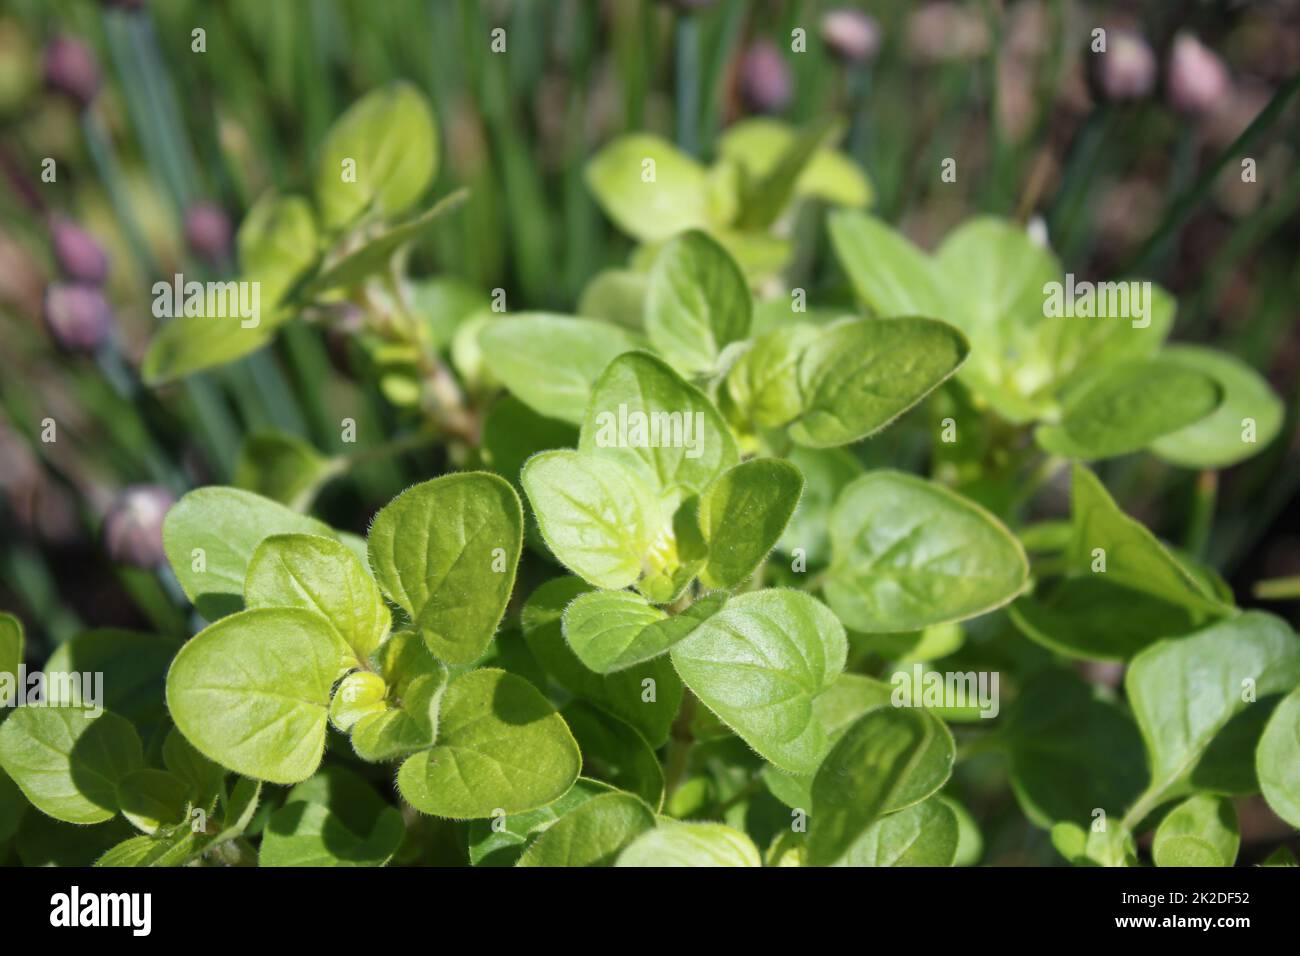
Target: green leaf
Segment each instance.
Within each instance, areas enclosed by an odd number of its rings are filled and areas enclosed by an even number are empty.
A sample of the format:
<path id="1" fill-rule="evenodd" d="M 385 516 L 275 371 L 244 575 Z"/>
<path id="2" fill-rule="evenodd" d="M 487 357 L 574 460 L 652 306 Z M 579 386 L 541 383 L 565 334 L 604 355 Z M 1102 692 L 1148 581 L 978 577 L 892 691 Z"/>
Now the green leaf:
<path id="1" fill-rule="evenodd" d="M 619 854 L 616 865 L 620 867 L 758 867 L 763 865 L 758 849 L 746 834 L 721 823 L 697 822 L 669 822 L 641 834 Z"/>
<path id="2" fill-rule="evenodd" d="M 393 856 L 404 838 L 405 826 L 399 810 L 381 799 L 367 783 L 350 771 L 340 767 L 327 767 L 289 792 L 282 807 L 272 815 L 263 834 L 258 861 L 263 866 L 382 866 Z"/>
<path id="3" fill-rule="evenodd" d="M 824 756 L 858 719 L 870 710 L 891 705 L 892 685 L 884 681 L 852 673 L 843 673 L 821 694 L 815 698 L 813 706 L 815 718 L 825 731 Z M 813 773 L 795 774 L 785 772 L 774 766 L 770 765 L 763 768 L 762 775 L 765 783 L 774 796 L 789 807 L 808 811 L 812 806 Z"/>
<path id="4" fill-rule="evenodd" d="M 1114 320 L 1047 317 L 1045 304 L 1048 285 L 1061 279 L 1061 267 L 1051 252 L 1035 243 L 1021 225 L 983 215 L 966 221 L 943 241 L 932 261 L 947 301 L 940 316 L 962 329 L 971 341 L 971 356 L 960 377 L 1005 416 L 1017 422 L 1050 408 L 1049 395 L 1062 373 L 1044 338 L 1055 333 L 1069 338 L 1072 324 L 1118 322 Z"/>
<path id="5" fill-rule="evenodd" d="M 116 801 L 119 809 L 125 818 L 145 834 L 153 834 L 161 827 L 175 826 L 185 822 L 188 805 L 189 791 L 184 782 L 170 772 L 149 768 L 132 771 L 118 780 Z"/>
<path id="6" fill-rule="evenodd" d="M 618 590 L 634 583 L 641 577 L 644 562 L 660 535 L 665 524 L 661 509 L 641 474 L 614 460 L 570 451 L 549 451 L 534 456 L 525 465 L 521 479 L 546 544 L 560 561 L 594 586 Z"/>
<path id="7" fill-rule="evenodd" d="M 392 618 L 377 586 L 355 554 L 340 541 L 316 535 L 290 534 L 269 536 L 259 544 L 249 563 L 245 588 L 245 600 L 248 608 L 297 607 L 317 612 L 328 621 L 359 661 L 366 661 L 388 634 Z"/>
<path id="8" fill-rule="evenodd" d="M 1300 640 L 1281 619 L 1259 612 L 1247 612 L 1186 637 L 1159 641 L 1133 658 L 1125 677 L 1125 690 L 1147 747 L 1151 783 L 1147 790 L 1154 800 L 1181 796 L 1194 786 L 1224 792 L 1252 792 L 1256 787 L 1253 756 L 1256 741 L 1234 729 L 1242 728 L 1257 735 L 1268 710 L 1265 700 L 1300 685 Z M 1244 728 L 1235 718 L 1246 717 Z"/>
<path id="9" fill-rule="evenodd" d="M 857 867 L 948 867 L 954 865 L 958 848 L 959 834 L 957 815 L 938 797 L 934 797 L 878 819 L 859 836 L 835 865 Z"/>
<path id="10" fill-rule="evenodd" d="M 85 632 L 59 646 L 50 656 L 45 665 L 47 674 L 102 674 L 102 694 L 98 704 L 133 723 L 146 739 L 168 719 L 162 699 L 166 673 L 171 662 L 181 645 L 177 640 L 164 636 L 117 629 L 99 629 Z"/>
<path id="11" fill-rule="evenodd" d="M 769 169 L 759 177 L 748 179 L 736 225 L 743 229 L 757 231 L 769 229 L 778 219 L 794 197 L 799 180 L 823 146 L 834 142 L 843 135 L 844 122 L 835 117 L 822 117 L 811 121 L 794 135 Z"/>
<path id="12" fill-rule="evenodd" d="M 582 423 L 594 382 L 616 356 L 638 347 L 638 338 L 627 330 L 603 321 L 543 313 L 521 313 L 489 323 L 479 335 L 484 362 L 494 377 L 526 404 L 541 415 L 575 424 Z"/>
<path id="13" fill-rule="evenodd" d="M 1282 427 L 1286 409 L 1264 378 L 1249 365 L 1226 353 L 1194 345 L 1175 345 L 1162 350 L 1161 358 L 1182 367 L 1210 376 L 1223 391 L 1223 401 L 1213 413 L 1186 427 L 1160 437 L 1150 446 L 1159 457 L 1174 464 L 1190 468 L 1224 468 L 1250 457 L 1271 443 Z"/>
<path id="14" fill-rule="evenodd" d="M 1040 593 L 1019 598 L 1009 609 L 1010 617 L 1023 634 L 1051 650 L 1081 659 L 1125 661 L 1159 639 L 1190 633 L 1203 623 L 1205 617 L 1185 607 L 1121 585 L 1100 574 L 1067 578 Z"/>
<path id="15" fill-rule="evenodd" d="M 95 867 L 143 867 L 153 865 L 155 860 L 174 848 L 176 841 L 171 839 L 156 839 L 149 835 L 138 835 L 118 843 L 93 862 Z"/>
<path id="16" fill-rule="evenodd" d="M 563 576 L 544 583 L 535 590 L 525 603 L 521 615 L 521 627 L 529 649 L 550 675 L 568 692 L 592 703 L 636 728 L 653 748 L 662 746 L 684 697 L 681 681 L 668 658 L 661 657 L 609 675 L 600 675 L 587 668 L 570 649 L 562 634 L 562 614 L 569 603 L 590 588 L 581 579 Z"/>
<path id="17" fill-rule="evenodd" d="M 1052 826 L 1050 835 L 1053 845 L 1062 856 L 1074 866 L 1130 867 L 1137 866 L 1136 848 L 1131 833 L 1119 823 L 1110 823 L 1103 829 L 1084 828 L 1075 823 L 1063 822 Z"/>
<path id="18" fill-rule="evenodd" d="M 332 124 L 321 146 L 314 169 L 314 193 L 325 225 L 334 230 L 346 225 L 370 208 L 386 218 L 408 209 L 422 195 L 436 176 L 440 144 L 434 116 L 423 95 L 409 82 L 393 82 L 361 98 Z"/>
<path id="19" fill-rule="evenodd" d="M 528 812 L 496 817 L 491 820 L 473 820 L 468 823 L 469 859 L 472 866 L 514 866 L 530 838 L 542 832 L 563 816 L 594 797 L 615 792 L 614 788 L 603 782 L 580 777 L 562 797 L 547 806 Z"/>
<path id="20" fill-rule="evenodd" d="M 834 250 L 858 295 L 879 315 L 885 317 L 914 315 L 938 318 L 947 315 L 947 302 L 941 290 L 937 270 L 927 255 L 882 221 L 859 213 L 839 211 L 830 214 L 829 227 Z"/>
<path id="21" fill-rule="evenodd" d="M 675 492 L 700 492 L 723 471 L 739 462 L 739 454 L 727 424 L 708 398 L 659 359 L 642 352 L 632 352 L 617 357 L 595 383 L 577 448 L 583 453 L 617 462 L 636 472 L 644 483 L 666 497 Z"/>
<path id="22" fill-rule="evenodd" d="M 258 199 L 241 222 L 236 235 L 236 249 L 245 280 L 260 282 L 260 303 L 269 311 L 275 308 L 299 279 L 316 261 L 318 239 L 314 215 L 310 204 L 300 196 L 283 196 L 270 191 Z"/>
<path id="23" fill-rule="evenodd" d="M 117 784 L 127 775 L 143 765 L 142 744 L 134 728 L 124 718 L 103 709 L 97 713 L 77 707 L 19 707 L 0 727 L 0 766 L 38 810 L 60 821 L 89 825 L 110 819 L 118 811 Z"/>
<path id="24" fill-rule="evenodd" d="M 29 806 L 28 802 L 24 799 L 20 790 L 7 774 L 0 770 L 0 844 L 5 844 L 17 833 Z"/>
<path id="25" fill-rule="evenodd" d="M 619 137 L 606 145 L 594 156 L 585 169 L 585 179 L 601 208 L 622 231 L 642 241 L 664 240 L 688 229 L 701 227 L 709 223 L 707 173 L 697 162 L 660 137 L 640 132 Z"/>
<path id="26" fill-rule="evenodd" d="M 275 431 L 251 433 L 241 447 L 234 469 L 233 481 L 236 486 L 278 502 L 296 511 L 305 510 L 325 483 L 344 469 L 340 460 L 325 457 L 309 444 L 289 434 Z"/>
<path id="27" fill-rule="evenodd" d="M 305 286 L 304 295 L 315 297 L 332 290 L 357 286 L 370 276 L 386 274 L 394 256 L 404 247 L 418 240 L 445 216 L 459 208 L 469 198 L 469 189 L 461 188 L 447 195 L 420 214 L 366 238 L 363 244 L 349 251 L 341 258 L 330 263 Z"/>
<path id="28" fill-rule="evenodd" d="M 863 475 L 845 488 L 831 515 L 832 562 L 825 587 L 826 600 L 848 627 L 862 632 L 916 631 L 929 625 L 970 618 L 1002 606 L 1016 597 L 1028 579 L 1027 559 L 1018 541 L 993 515 L 971 501 L 933 482 L 898 472 L 883 470 Z"/>
<path id="29" fill-rule="evenodd" d="M 21 691 L 18 685 L 18 672 L 23 660 L 24 648 L 24 634 L 21 621 L 12 614 L 0 612 L 0 707 L 8 707 L 14 702 Z"/>
<path id="30" fill-rule="evenodd" d="M 803 408 L 789 426 L 789 435 L 798 444 L 817 449 L 853 443 L 880 431 L 923 399 L 962 366 L 970 347 L 964 335 L 953 327 L 929 318 L 904 317 L 885 319 L 850 319 L 832 324 L 803 348 L 798 365 L 798 379 Z"/>
<path id="31" fill-rule="evenodd" d="M 815 716 L 814 701 L 842 672 L 848 647 L 842 626 L 830 610 L 805 593 L 781 588 L 740 594 L 671 649 L 672 661 L 685 683 L 708 708 L 767 760 L 796 774 L 814 771 L 825 748 L 825 731 Z"/>
<path id="32" fill-rule="evenodd" d="M 1300 828 L 1300 686 L 1278 704 L 1270 718 L 1260 739 L 1255 755 L 1257 775 L 1263 796 L 1274 813 L 1294 827 Z"/>
<path id="33" fill-rule="evenodd" d="M 481 452 L 485 465 L 520 489 L 520 479 L 522 468 L 529 457 L 541 451 L 577 446 L 578 430 L 568 423 L 540 415 L 512 395 L 506 394 L 493 403 L 484 422 Z"/>
<path id="34" fill-rule="evenodd" d="M 1101 809 L 1115 821 L 1140 793 L 1144 783 L 1143 741 L 1133 720 L 1121 707 L 1101 696 L 1075 672 L 1060 668 L 1044 668 L 1027 681 L 1018 698 L 1008 711 L 997 741 L 1010 758 L 1011 783 L 1017 799 L 1030 822 L 1045 829 L 1062 820 L 1091 827 L 1096 809 Z"/>
<path id="35" fill-rule="evenodd" d="M 701 574 L 701 582 L 709 588 L 730 588 L 747 580 L 762 563 L 781 537 L 799 501 L 804 482 L 797 467 L 783 459 L 766 458 L 747 461 L 732 468 L 720 476 L 701 498 L 698 515 L 700 528 L 708 547 L 708 560 Z"/>
<path id="36" fill-rule="evenodd" d="M 1158 867 L 1231 867 L 1236 859 L 1240 841 L 1236 812 L 1230 799 L 1198 793 L 1177 806 L 1164 817 L 1156 831 L 1152 847 L 1153 859 Z"/>
<path id="37" fill-rule="evenodd" d="M 224 769 L 199 753 L 177 728 L 172 727 L 163 742 L 162 755 L 164 765 L 171 774 L 182 782 L 194 803 L 203 806 L 209 806 L 222 789 L 225 773 Z"/>
<path id="38" fill-rule="evenodd" d="M 528 681 L 495 668 L 472 671 L 452 682 L 443 697 L 437 746 L 408 758 L 399 769 L 398 786 L 405 799 L 423 813 L 459 819 L 491 817 L 494 812 L 517 813 L 542 807 L 563 795 L 578 777 L 582 756 L 566 724 L 546 699 Z"/>
<path id="39" fill-rule="evenodd" d="M 1274 867 L 1295 867 L 1300 866 L 1300 862 L 1294 852 L 1289 847 L 1282 845 L 1277 848 L 1266 858 L 1258 864 L 1259 866 Z"/>
<path id="40" fill-rule="evenodd" d="M 366 672 L 351 673 L 339 686 L 331 706 L 331 720 L 339 729 L 350 733 L 353 746 L 359 756 L 370 762 L 389 760 L 432 746 L 437 738 L 442 699 L 449 680 L 447 667 L 432 657 L 417 633 L 409 631 L 396 633 L 381 649 L 379 656 L 382 675 Z"/>
<path id="41" fill-rule="evenodd" d="M 469 664 L 481 657 L 500 622 L 513 585 L 522 542 L 522 510 L 517 494 L 506 480 L 487 472 L 451 474 L 409 488 L 376 514 L 368 539 L 370 565 L 385 595 L 408 613 L 434 656 L 452 664 Z"/>
<path id="42" fill-rule="evenodd" d="M 297 783 L 312 775 L 322 758 L 330 693 L 346 651 L 333 628 L 318 613 L 296 608 L 270 608 L 244 611 L 212 624 L 189 641 L 175 658 L 166 681 L 167 704 L 176 725 L 200 753 L 223 766 L 254 779 L 283 784 Z"/>
<path id="43" fill-rule="evenodd" d="M 1072 473 L 1071 505 L 1073 533 L 1066 555 L 1068 564 L 1075 573 L 1104 573 L 1109 581 L 1197 611 L 1215 614 L 1231 613 L 1234 609 L 1219 598 L 1208 583 L 1201 581 L 1141 524 L 1123 513 L 1097 477 L 1084 466 L 1075 463 Z M 1100 562 L 1104 557 L 1104 572 L 1092 570 L 1103 566 Z"/>
<path id="44" fill-rule="evenodd" d="M 645 310 L 645 326 L 651 343 L 675 366 L 687 374 L 703 373 L 715 368 L 720 354 L 727 345 L 748 337 L 752 315 L 752 302 L 746 279 L 727 251 L 705 233 L 695 230 L 674 237 L 660 249 L 649 277 Z"/>
<path id="45" fill-rule="evenodd" d="M 594 319 L 599 319 L 637 332 L 642 329 L 648 282 L 646 274 L 629 269 L 610 268 L 596 273 L 585 285 L 579 298 L 577 311 L 579 315 Z"/>
<path id="46" fill-rule="evenodd" d="M 865 831 L 882 816 L 919 803 L 937 791 L 949 778 L 955 758 L 955 746 L 950 732 L 940 720 L 921 709 L 888 707 L 870 711 L 848 729 L 817 768 L 812 789 L 813 804 L 808 835 L 808 863 L 813 866 L 830 865 L 848 853 Z"/>
<path id="47" fill-rule="evenodd" d="M 1172 329 L 1178 305 L 1174 297 L 1158 286 L 1151 286 L 1149 302 L 1145 300 L 1145 283 L 1138 285 L 1122 282 L 1098 283 L 1094 291 L 1097 299 L 1107 296 L 1107 311 L 1127 313 L 1108 317 L 1066 317 L 1050 315 L 1047 295 L 1042 300 L 1043 319 L 1032 330 L 1028 361 L 1029 369 L 1020 371 L 1020 379 L 1041 390 L 1042 411 L 1050 411 L 1055 403 L 1049 400 L 1079 377 L 1100 366 L 1156 355 Z M 1008 341 L 1008 360 L 1013 356 L 1014 341 Z M 1063 305 L 1066 285 L 1058 282 Z M 1043 293 L 1053 292 L 1057 286 L 1045 287 Z M 1016 369 L 1008 363 L 1007 369 L 1015 376 Z M 1110 304 L 1112 295 L 1116 296 L 1114 310 Z M 1139 318 L 1136 307 L 1139 303 L 1143 314 Z M 1129 308 L 1125 309 L 1124 295 L 1129 299 Z"/>
<path id="48" fill-rule="evenodd" d="M 264 316 L 257 324 L 245 327 L 238 317 L 195 316 L 181 315 L 162 325 L 151 341 L 141 366 L 141 377 L 148 386 L 159 386 L 202 370 L 233 362 L 265 346 L 274 338 L 275 324 Z"/>
<path id="49" fill-rule="evenodd" d="M 523 867 L 574 867 L 613 866 L 622 850 L 641 834 L 655 827 L 655 816 L 649 807 L 639 798 L 631 794 L 616 792 L 593 797 L 559 818 L 555 823 L 540 834 L 521 856 L 516 865 Z"/>
<path id="50" fill-rule="evenodd" d="M 450 275 L 439 275 L 410 280 L 411 311 L 424 321 L 429 333 L 429 346 L 441 352 L 450 348 L 458 330 L 474 315 L 490 308 L 490 299 L 480 288 L 460 278 Z"/>
<path id="51" fill-rule="evenodd" d="M 1062 410 L 1060 424 L 1039 426 L 1034 436 L 1045 450 L 1066 457 L 1089 460 L 1109 458 L 1140 450 L 1158 438 L 1205 418 L 1222 403 L 1224 391 L 1212 377 L 1196 370 L 1155 357 L 1102 366 L 1070 386 L 1061 396 Z"/>
<path id="52" fill-rule="evenodd" d="M 797 169 L 793 187 L 793 197 L 818 198 L 836 205 L 858 208 L 869 205 L 873 197 L 872 186 L 865 173 L 843 153 L 821 144 L 830 138 L 824 129 L 817 132 L 812 144 L 818 146 L 806 163 Z M 759 183 L 773 172 L 784 155 L 788 154 L 796 138 L 796 132 L 785 123 L 767 117 L 755 117 L 731 124 L 719 138 L 717 146 L 720 156 L 742 166 L 751 182 Z"/>
<path id="53" fill-rule="evenodd" d="M 869 653 L 897 664 L 934 661 L 954 653 L 965 643 L 965 630 L 961 624 L 949 622 L 930 626 L 918 631 L 865 634 L 854 634 L 850 642 L 852 655 Z"/>
<path id="54" fill-rule="evenodd" d="M 952 865 L 959 867 L 977 866 L 984 852 L 984 839 L 978 824 L 967 809 L 961 803 L 941 794 L 938 798 L 954 814 L 958 828 L 958 844 Z"/>
<path id="55" fill-rule="evenodd" d="M 202 615 L 211 620 L 240 608 L 249 562 L 258 545 L 269 535 L 297 533 L 335 536 L 330 528 L 317 520 L 294 512 L 275 502 L 247 491 L 229 487 L 211 486 L 189 491 L 167 513 L 163 526 L 164 548 L 172 568 L 184 591 Z"/>
<path id="56" fill-rule="evenodd" d="M 747 418 L 759 427 L 774 428 L 783 426 L 795 419 L 804 409 L 804 399 L 799 387 L 798 366 L 804 349 L 824 333 L 815 326 L 797 321 L 757 336 L 750 347 L 731 368 L 726 379 L 728 394 Z"/>
<path id="57" fill-rule="evenodd" d="M 727 594 L 708 595 L 672 617 L 638 595 L 628 591 L 592 591 L 576 597 L 565 609 L 562 626 L 565 639 L 579 660 L 591 670 L 601 674 L 609 674 L 658 657 L 687 636 L 726 604 Z"/>
<path id="58" fill-rule="evenodd" d="M 642 735 L 635 728 L 581 700 L 574 700 L 564 707 L 561 714 L 572 731 L 582 753 L 584 776 L 608 781 L 619 789 L 637 795 L 657 812 L 662 807 L 665 782 L 659 760 Z"/>

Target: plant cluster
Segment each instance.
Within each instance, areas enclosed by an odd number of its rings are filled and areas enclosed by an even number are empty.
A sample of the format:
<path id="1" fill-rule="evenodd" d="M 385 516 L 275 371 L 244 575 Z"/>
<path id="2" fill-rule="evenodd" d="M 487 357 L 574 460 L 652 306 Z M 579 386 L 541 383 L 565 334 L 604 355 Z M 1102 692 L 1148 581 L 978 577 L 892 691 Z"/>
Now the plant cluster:
<path id="1" fill-rule="evenodd" d="M 1282 403 L 1249 365 L 1217 349 L 1167 343 L 1177 303 L 1157 288 L 1142 319 L 1049 315 L 1044 296 L 1066 277 L 1052 251 L 1011 220 L 971 218 L 928 254 L 870 214 L 871 182 L 835 145 L 841 128 L 753 119 L 728 130 L 710 167 L 650 134 L 619 137 L 590 160 L 584 175 L 601 209 L 639 244 L 627 267 L 597 274 L 572 315 L 508 310 L 501 297 L 407 275 L 407 248 L 448 221 L 463 191 L 420 209 L 437 172 L 439 126 L 420 92 L 401 82 L 370 93 L 335 121 L 319 150 L 309 197 L 273 193 L 254 205 L 236 233 L 240 280 L 259 284 L 264 317 L 255 327 L 199 310 L 163 325 L 142 367 L 155 387 L 255 352 L 293 321 L 346 331 L 386 399 L 407 412 L 415 441 L 444 440 L 453 469 L 408 488 L 376 513 L 364 538 L 308 515 L 315 494 L 345 466 L 282 434 L 264 434 L 241 457 L 239 485 L 192 489 L 168 511 L 162 533 L 168 568 L 204 625 L 186 641 L 114 630 L 89 631 L 59 647 L 45 674 L 103 674 L 103 699 L 47 681 L 43 702 L 25 700 L 23 630 L 12 615 L 0 623 L 0 843 L 24 827 L 30 857 L 57 860 L 65 842 L 95 847 L 97 865 L 470 863 L 476 865 L 956 866 L 981 859 L 980 826 L 968 803 L 990 766 L 1004 767 L 1021 813 L 1073 865 L 1234 865 L 1241 842 L 1233 798 L 1259 793 L 1279 819 L 1300 828 L 1300 637 L 1279 617 L 1242 609 L 1215 570 L 1158 538 L 1114 501 L 1095 464 L 1135 452 L 1201 471 L 1229 467 L 1268 445 L 1282 429 Z M 782 224 L 809 199 L 833 205 L 828 237 L 858 306 L 820 305 L 779 278 L 794 249 Z M 926 475 L 883 465 L 858 453 L 906 415 L 926 447 Z M 1069 516 L 1032 522 L 1023 507 L 1039 488 L 1069 473 Z M 1123 687 L 1099 688 L 1080 677 L 1079 665 L 1123 664 Z"/>

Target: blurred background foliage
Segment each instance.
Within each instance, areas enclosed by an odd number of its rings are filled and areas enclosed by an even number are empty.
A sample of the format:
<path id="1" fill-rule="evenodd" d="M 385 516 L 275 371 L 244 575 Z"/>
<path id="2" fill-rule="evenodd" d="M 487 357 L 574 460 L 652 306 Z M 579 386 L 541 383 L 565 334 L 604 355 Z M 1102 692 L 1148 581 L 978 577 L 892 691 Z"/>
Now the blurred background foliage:
<path id="1" fill-rule="evenodd" d="M 983 212 L 1017 219 L 1048 238 L 1066 270 L 1081 278 L 1150 277 L 1179 297 L 1173 340 L 1211 342 L 1260 368 L 1288 405 L 1284 433 L 1257 457 L 1219 473 L 1176 470 L 1145 454 L 1108 462 L 1102 474 L 1129 511 L 1224 573 L 1241 601 L 1300 619 L 1295 604 L 1251 595 L 1258 580 L 1300 575 L 1300 162 L 1300 2 L 831 2 L 812 0 L 168 0 L 164 2 L 2 0 L 0 25 L 0 605 L 24 619 L 34 659 L 87 626 L 135 627 L 186 635 L 188 611 L 150 548 L 166 502 L 197 484 L 237 482 L 246 439 L 272 428 L 303 440 L 302 454 L 331 460 L 316 512 L 342 529 L 363 532 L 373 511 L 408 483 L 448 468 L 447 450 L 423 443 L 408 411 L 388 401 L 339 329 L 294 322 L 262 353 L 157 390 L 142 385 L 137 371 L 152 332 L 151 283 L 176 272 L 214 277 L 232 274 L 232 228 L 266 190 L 305 191 L 316 150 L 331 122 L 361 94 L 398 77 L 425 91 L 438 116 L 443 156 L 432 196 L 469 186 L 471 200 L 412 250 L 412 275 L 448 277 L 428 319 L 436 323 L 501 289 L 510 308 L 573 312 L 586 283 L 602 269 L 625 264 L 635 248 L 596 206 L 582 171 L 596 149 L 627 130 L 653 130 L 709 162 L 724 128 L 761 113 L 798 125 L 831 114 L 845 120 L 842 149 L 866 171 L 874 188 L 873 211 L 929 249 L 960 220 Z M 810 304 L 847 307 L 853 299 L 827 248 L 824 205 L 808 202 L 785 224 L 797 251 L 779 281 L 808 288 Z M 102 290 L 50 317 L 49 287 L 61 280 L 55 245 L 72 224 L 108 253 Z M 929 471 L 931 420 L 920 414 L 855 451 L 869 463 Z M 64 316 L 110 328 L 106 343 L 85 350 L 59 321 Z M 1120 47 L 1102 70 L 1087 53 L 1094 27 Z M 1039 496 L 1044 515 L 1065 511 L 1064 485 Z M 489 33 L 506 29 L 507 53 L 490 52 Z M 342 442 L 342 419 L 357 421 L 357 445 Z M 956 182 L 940 178 L 943 159 L 956 159 Z M 1243 182 L 1241 159 L 1255 160 L 1255 182 Z M 791 51 L 794 30 L 806 31 L 806 52 Z M 41 180 L 45 159 L 54 159 L 55 182 Z M 58 440 L 41 440 L 50 419 Z"/>

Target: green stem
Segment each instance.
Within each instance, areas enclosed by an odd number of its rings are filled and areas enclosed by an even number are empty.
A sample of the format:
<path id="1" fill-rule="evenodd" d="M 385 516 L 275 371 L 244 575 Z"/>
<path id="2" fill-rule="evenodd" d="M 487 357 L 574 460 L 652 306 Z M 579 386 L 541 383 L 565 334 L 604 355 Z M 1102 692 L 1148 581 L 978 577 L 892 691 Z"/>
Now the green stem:
<path id="1" fill-rule="evenodd" d="M 1136 836 L 1135 828 L 1155 809 L 1164 801 L 1164 785 L 1151 784 L 1125 814 L 1121 821 L 1121 827 L 1126 831 Z"/>
<path id="2" fill-rule="evenodd" d="M 1191 513 L 1186 534 L 1186 549 L 1195 557 L 1201 558 L 1205 553 L 1212 527 L 1218 488 L 1218 472 L 1206 469 L 1197 475 Z"/>
<path id="3" fill-rule="evenodd" d="M 1049 455 L 1041 461 L 1023 484 L 1018 494 L 1013 498 L 1009 511 L 1016 511 L 1028 504 L 1041 489 L 1046 485 L 1064 468 L 1069 464 L 1069 460 L 1058 455 Z"/>
<path id="4" fill-rule="evenodd" d="M 672 725 L 665 764 L 665 795 L 670 798 L 680 784 L 688 766 L 690 749 L 693 743 L 691 728 L 698 701 L 688 689 L 684 694 L 682 705 Z"/>
<path id="5" fill-rule="evenodd" d="M 700 45 L 698 24 L 693 14 L 685 13 L 678 16 L 676 27 L 676 72 L 677 136 L 678 145 L 688 154 L 695 156 L 699 154 L 698 139 L 700 126 L 699 105 L 700 73 Z"/>
<path id="6" fill-rule="evenodd" d="M 1271 579 L 1256 582 L 1253 588 L 1253 595 L 1260 600 L 1293 600 L 1300 599 L 1300 575 L 1288 577 Z"/>

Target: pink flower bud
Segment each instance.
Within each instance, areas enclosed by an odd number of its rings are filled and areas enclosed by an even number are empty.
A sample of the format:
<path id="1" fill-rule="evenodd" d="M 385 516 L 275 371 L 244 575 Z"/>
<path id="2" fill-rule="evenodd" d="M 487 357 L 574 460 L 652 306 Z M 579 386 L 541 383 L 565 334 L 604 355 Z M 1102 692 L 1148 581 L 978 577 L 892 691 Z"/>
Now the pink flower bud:
<path id="1" fill-rule="evenodd" d="M 1226 101 L 1231 83 L 1227 69 L 1219 57 L 1188 32 L 1175 36 L 1170 56 L 1166 77 L 1167 89 L 1171 105 L 1176 109 L 1189 115 L 1202 115 L 1212 112 Z"/>
<path id="2" fill-rule="evenodd" d="M 61 282 L 47 285 L 44 303 L 44 319 L 52 337 L 60 347 L 70 352 L 94 352 L 108 340 L 112 326 L 112 311 L 101 289 L 97 286 L 85 283 Z"/>
<path id="3" fill-rule="evenodd" d="M 129 487 L 120 493 L 110 506 L 105 518 L 103 529 L 105 548 L 110 558 L 115 562 L 146 569 L 155 567 L 165 560 L 162 531 L 164 518 L 175 501 L 174 496 L 164 487 L 153 485 L 138 485 Z"/>
<path id="4" fill-rule="evenodd" d="M 223 261 L 229 253 L 232 233 L 232 228 L 229 218 L 221 208 L 210 202 L 202 201 L 190 207 L 186 212 L 184 225 L 187 244 L 196 255 L 207 262 L 215 264 Z"/>
<path id="5" fill-rule="evenodd" d="M 55 258 L 60 268 L 68 278 L 78 282 L 100 285 L 106 280 L 108 269 L 108 259 L 103 249 L 90 234 L 70 220 L 56 217 L 50 224 L 51 241 Z"/>
<path id="6" fill-rule="evenodd" d="M 78 39 L 67 36 L 55 37 L 47 46 L 44 55 L 44 74 L 46 83 L 50 88 L 67 95 L 84 107 L 94 99 L 101 82 L 100 72 L 94 55 L 88 46 Z"/>
<path id="7" fill-rule="evenodd" d="M 822 40 L 833 55 L 847 63 L 863 63 L 875 57 L 881 45 L 881 30 L 877 21 L 862 11 L 852 8 L 839 8 L 827 12 L 821 19 L 820 28 Z"/>
<path id="8" fill-rule="evenodd" d="M 743 100 L 751 111 L 762 113 L 777 113 L 789 103 L 793 95 L 793 81 L 789 68 L 776 45 L 768 40 L 759 40 L 751 45 L 743 54 L 740 66 L 740 87 Z"/>
<path id="9" fill-rule="evenodd" d="M 1149 95 L 1154 87 L 1157 73 L 1156 57 L 1148 43 L 1141 35 L 1129 30 L 1111 30 L 1106 52 L 1088 52 L 1088 76 L 1093 94 L 1100 102 L 1121 102 L 1139 100 Z"/>

